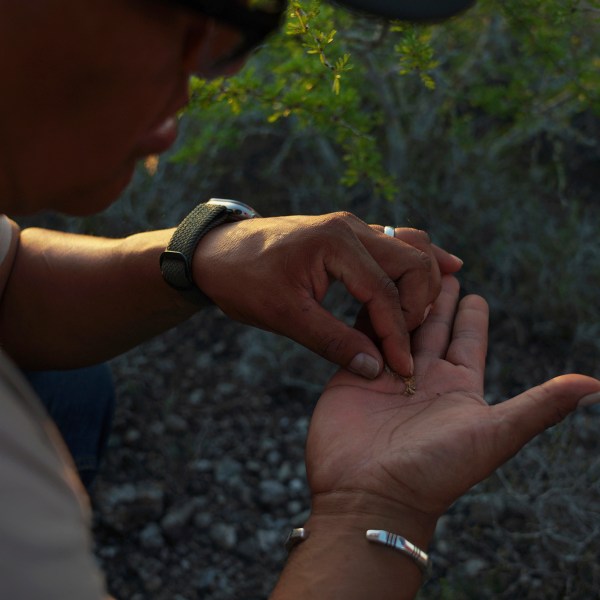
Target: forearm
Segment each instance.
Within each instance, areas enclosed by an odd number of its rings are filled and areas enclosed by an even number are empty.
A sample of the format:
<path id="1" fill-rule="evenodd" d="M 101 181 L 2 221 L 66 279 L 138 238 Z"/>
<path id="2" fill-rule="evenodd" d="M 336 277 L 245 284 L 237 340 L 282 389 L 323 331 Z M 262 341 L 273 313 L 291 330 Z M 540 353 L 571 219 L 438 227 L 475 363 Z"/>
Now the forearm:
<path id="1" fill-rule="evenodd" d="M 17 363 L 26 368 L 36 369 L 77 367 L 109 359 L 145 340 L 183 321 L 197 310 L 164 282 L 158 266 L 160 253 L 165 249 L 173 230 L 148 232 L 117 240 L 71 234 L 32 228 L 23 231 L 15 261 L 0 307 L 0 343 Z"/>
<path id="2" fill-rule="evenodd" d="M 423 579 L 423 573 L 414 561 L 396 550 L 369 542 L 364 538 L 367 529 L 384 529 L 401 535 L 421 548 L 427 549 L 436 524 L 420 522 L 416 519 L 397 515 L 393 518 L 358 512 L 354 514 L 335 515 L 331 513 L 313 514 L 305 526 L 310 536 L 293 549 L 270 600 L 308 599 L 313 600 L 327 599 L 362 600 L 369 598 L 376 600 L 411 600 L 416 596 Z"/>

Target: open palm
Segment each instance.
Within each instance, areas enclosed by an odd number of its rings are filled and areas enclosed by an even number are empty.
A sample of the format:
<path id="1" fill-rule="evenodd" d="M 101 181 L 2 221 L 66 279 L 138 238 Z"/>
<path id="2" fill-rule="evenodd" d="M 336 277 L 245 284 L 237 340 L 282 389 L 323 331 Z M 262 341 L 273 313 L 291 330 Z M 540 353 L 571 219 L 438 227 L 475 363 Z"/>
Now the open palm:
<path id="1" fill-rule="evenodd" d="M 307 444 L 307 471 L 313 496 L 341 493 L 364 493 L 398 503 L 413 510 L 437 516 L 443 513 L 451 503 L 508 459 L 535 435 L 562 419 L 577 406 L 577 399 L 600 390 L 600 382 L 584 376 L 570 375 L 557 378 L 496 406 L 488 406 L 482 396 L 487 342 L 488 309 L 484 299 L 470 295 L 458 303 L 459 284 L 452 276 L 445 276 L 442 292 L 428 319 L 415 334 L 412 347 L 415 360 L 416 394 L 407 396 L 403 379 L 386 373 L 371 383 L 346 371 L 339 371 L 327 385 L 313 416 Z"/>

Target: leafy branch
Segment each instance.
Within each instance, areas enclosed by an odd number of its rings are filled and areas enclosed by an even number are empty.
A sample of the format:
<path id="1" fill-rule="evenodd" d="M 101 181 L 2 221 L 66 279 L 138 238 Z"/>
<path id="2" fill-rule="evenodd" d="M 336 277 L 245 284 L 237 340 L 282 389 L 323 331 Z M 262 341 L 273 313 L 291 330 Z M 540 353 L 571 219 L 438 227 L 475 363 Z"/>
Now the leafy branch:
<path id="1" fill-rule="evenodd" d="M 333 78 L 332 89 L 335 94 L 340 94 L 342 74 L 352 69 L 352 65 L 349 64 L 350 54 L 346 53 L 342 56 L 333 60 L 328 57 L 326 50 L 334 41 L 337 32 L 334 28 L 326 32 L 311 28 L 311 20 L 319 14 L 318 6 L 307 12 L 299 1 L 292 1 L 290 8 L 290 16 L 287 26 L 287 34 L 291 36 L 298 36 L 303 38 L 303 44 L 307 49 L 307 53 L 318 56 L 321 64 L 332 72 Z"/>

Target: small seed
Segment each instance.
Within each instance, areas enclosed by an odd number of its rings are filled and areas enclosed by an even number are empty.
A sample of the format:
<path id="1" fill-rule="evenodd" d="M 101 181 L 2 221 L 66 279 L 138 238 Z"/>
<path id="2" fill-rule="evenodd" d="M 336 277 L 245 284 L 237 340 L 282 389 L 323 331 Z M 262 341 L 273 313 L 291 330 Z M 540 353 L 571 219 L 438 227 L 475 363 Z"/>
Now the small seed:
<path id="1" fill-rule="evenodd" d="M 402 377 L 403 380 L 405 384 L 405 389 L 404 394 L 407 396 L 411 396 L 415 394 L 416 392 L 416 381 L 414 376 L 410 376 L 412 377 Z"/>

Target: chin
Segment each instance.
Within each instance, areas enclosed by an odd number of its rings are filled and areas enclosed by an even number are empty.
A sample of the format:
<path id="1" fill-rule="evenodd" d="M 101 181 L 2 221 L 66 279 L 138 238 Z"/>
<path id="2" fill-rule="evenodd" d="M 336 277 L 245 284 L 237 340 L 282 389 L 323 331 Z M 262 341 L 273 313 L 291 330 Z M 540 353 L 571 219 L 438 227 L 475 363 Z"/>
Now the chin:
<path id="1" fill-rule="evenodd" d="M 132 167 L 120 176 L 107 183 L 100 185 L 77 189 L 62 197 L 56 198 L 52 205 L 45 208 L 73 216 L 79 216 L 84 217 L 93 215 L 101 212 L 106 209 L 116 201 L 128 186 L 133 176 L 134 168 Z"/>

